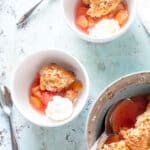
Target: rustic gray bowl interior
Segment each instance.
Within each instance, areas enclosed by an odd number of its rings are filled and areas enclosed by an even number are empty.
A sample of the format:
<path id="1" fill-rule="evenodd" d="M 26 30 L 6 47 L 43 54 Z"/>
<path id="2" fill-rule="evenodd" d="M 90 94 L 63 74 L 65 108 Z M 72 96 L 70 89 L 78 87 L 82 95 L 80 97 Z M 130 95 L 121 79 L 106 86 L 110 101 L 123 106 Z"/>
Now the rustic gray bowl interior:
<path id="1" fill-rule="evenodd" d="M 138 95 L 141 94 L 150 93 L 150 72 L 141 72 L 143 73 L 138 73 L 126 76 L 118 80 L 112 84 L 105 90 L 100 95 L 98 99 L 93 106 L 89 114 L 88 121 L 87 119 L 86 134 L 86 139 L 87 149 L 90 149 L 91 147 L 104 129 L 103 123 L 104 117 L 108 109 L 113 103 L 122 99 L 125 98 Z"/>

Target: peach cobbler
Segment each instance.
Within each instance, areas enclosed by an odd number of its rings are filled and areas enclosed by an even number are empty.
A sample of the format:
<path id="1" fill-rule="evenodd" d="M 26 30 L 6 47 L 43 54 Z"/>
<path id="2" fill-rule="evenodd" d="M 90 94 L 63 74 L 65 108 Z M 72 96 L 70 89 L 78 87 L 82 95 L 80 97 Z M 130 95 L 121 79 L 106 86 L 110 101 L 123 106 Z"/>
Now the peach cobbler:
<path id="1" fill-rule="evenodd" d="M 82 83 L 78 80 L 77 79 L 75 73 L 71 71 L 66 69 L 59 65 L 54 63 L 50 63 L 52 64 L 47 64 L 41 67 L 41 68 L 37 74 L 31 86 L 30 97 L 30 102 L 33 107 L 37 110 L 43 113 L 51 119 L 54 120 L 62 120 L 68 118 L 72 113 L 73 109 L 73 105 L 76 101 L 80 91 L 82 90 Z"/>
<path id="2" fill-rule="evenodd" d="M 120 139 L 119 137 L 117 141 L 113 141 L 112 139 L 105 142 L 105 143 L 103 146 L 103 148 L 98 148 L 98 150 L 150 150 L 150 96 L 148 95 L 149 96 L 144 96 L 143 101 L 147 101 L 147 104 L 145 108 L 144 112 L 137 116 L 134 124 L 133 127 L 129 128 L 124 127 L 120 129 L 119 134 L 117 135 L 121 137 Z M 139 109 L 141 108 L 143 104 L 138 101 L 136 105 L 138 105 Z M 138 96 L 133 98 L 134 99 L 139 98 Z M 127 110 L 130 111 L 130 109 Z M 142 99 L 142 96 L 141 97 Z"/>
<path id="3" fill-rule="evenodd" d="M 88 34 L 91 36 L 101 38 L 109 36 L 114 33 L 116 32 L 127 22 L 129 14 L 128 10 L 128 6 L 126 0 L 79 0 L 75 12 L 75 23 L 79 29 Z"/>

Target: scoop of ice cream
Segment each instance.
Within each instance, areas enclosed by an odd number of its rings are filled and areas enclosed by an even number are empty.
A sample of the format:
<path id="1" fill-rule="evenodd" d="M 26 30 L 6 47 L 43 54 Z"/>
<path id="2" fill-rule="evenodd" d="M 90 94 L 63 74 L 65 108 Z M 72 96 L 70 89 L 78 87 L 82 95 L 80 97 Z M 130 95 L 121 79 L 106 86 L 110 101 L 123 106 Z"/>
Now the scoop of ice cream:
<path id="1" fill-rule="evenodd" d="M 89 35 L 96 38 L 103 38 L 107 37 L 116 32 L 119 31 L 120 27 L 118 21 L 117 21 L 113 19 L 103 19 L 105 20 L 100 21 L 89 31 Z"/>
<path id="2" fill-rule="evenodd" d="M 54 96 L 52 101 L 49 101 L 48 105 L 45 111 L 47 117 L 53 120 L 58 121 L 64 120 L 71 116 L 71 115 L 73 111 L 73 105 L 71 101 L 67 98 L 66 98 L 59 96 Z"/>

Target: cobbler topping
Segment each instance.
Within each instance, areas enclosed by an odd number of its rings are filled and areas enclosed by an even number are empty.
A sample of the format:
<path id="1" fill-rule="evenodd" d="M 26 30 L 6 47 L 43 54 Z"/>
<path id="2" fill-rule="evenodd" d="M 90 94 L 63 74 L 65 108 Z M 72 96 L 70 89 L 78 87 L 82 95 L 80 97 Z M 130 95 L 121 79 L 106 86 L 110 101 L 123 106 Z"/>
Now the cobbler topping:
<path id="1" fill-rule="evenodd" d="M 121 0 L 90 0 L 89 3 L 89 8 L 87 12 L 87 14 L 91 16 L 92 17 L 100 17 L 108 14 L 112 11 L 116 9 L 119 4 L 120 4 Z"/>
<path id="2" fill-rule="evenodd" d="M 40 88 L 41 90 L 45 90 L 57 92 L 60 91 L 65 88 L 69 87 L 75 80 L 75 76 L 73 72 L 65 69 L 63 67 L 59 66 L 56 64 L 52 64 L 48 65 L 44 65 L 41 69 L 40 72 Z"/>

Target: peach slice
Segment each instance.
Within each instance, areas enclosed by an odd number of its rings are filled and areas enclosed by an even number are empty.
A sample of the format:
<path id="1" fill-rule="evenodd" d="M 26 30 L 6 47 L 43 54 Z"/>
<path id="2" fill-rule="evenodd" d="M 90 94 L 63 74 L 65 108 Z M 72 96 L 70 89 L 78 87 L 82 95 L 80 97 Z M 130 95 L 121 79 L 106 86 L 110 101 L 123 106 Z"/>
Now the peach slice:
<path id="1" fill-rule="evenodd" d="M 118 11 L 118 12 L 115 17 L 115 18 L 119 23 L 121 26 L 125 24 L 128 19 L 128 11 L 126 10 L 122 10 Z"/>
<path id="2" fill-rule="evenodd" d="M 39 98 L 43 97 L 42 96 L 40 90 L 40 86 L 38 85 L 39 86 L 32 87 L 31 91 L 33 95 Z"/>
<path id="3" fill-rule="evenodd" d="M 80 7 L 77 11 L 77 16 L 87 15 L 86 14 L 86 13 L 88 9 L 89 8 L 84 7 Z"/>
<path id="4" fill-rule="evenodd" d="M 52 101 L 53 97 L 55 94 L 50 92 L 44 91 L 43 93 L 42 91 L 42 96 L 41 100 L 44 105 L 47 106 L 49 101 Z"/>
<path id="5" fill-rule="evenodd" d="M 30 98 L 30 102 L 34 108 L 37 108 L 35 109 L 41 110 L 44 106 L 39 98 L 35 97 L 36 96 L 31 96 Z"/>
<path id="6" fill-rule="evenodd" d="M 77 19 L 77 25 L 84 29 L 88 27 L 88 22 L 87 18 L 83 15 L 81 17 L 80 15 Z"/>
<path id="7" fill-rule="evenodd" d="M 71 89 L 76 92 L 79 92 L 82 88 L 83 86 L 81 82 L 80 81 L 76 81 L 71 85 Z"/>
<path id="8" fill-rule="evenodd" d="M 67 90 L 65 94 L 65 97 L 72 101 L 73 103 L 78 94 L 76 91 L 71 90 Z"/>

